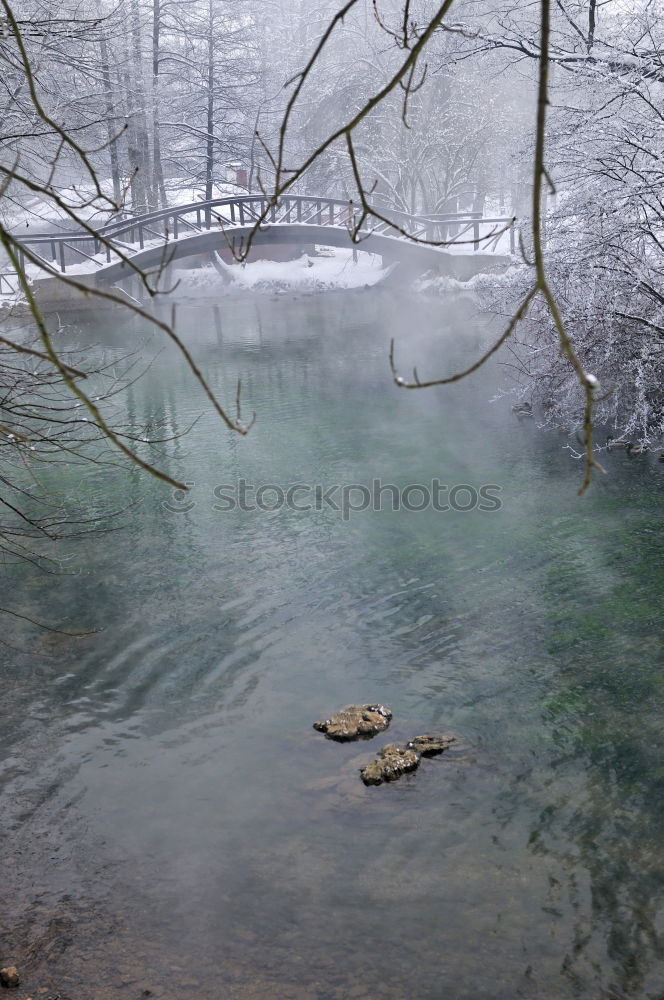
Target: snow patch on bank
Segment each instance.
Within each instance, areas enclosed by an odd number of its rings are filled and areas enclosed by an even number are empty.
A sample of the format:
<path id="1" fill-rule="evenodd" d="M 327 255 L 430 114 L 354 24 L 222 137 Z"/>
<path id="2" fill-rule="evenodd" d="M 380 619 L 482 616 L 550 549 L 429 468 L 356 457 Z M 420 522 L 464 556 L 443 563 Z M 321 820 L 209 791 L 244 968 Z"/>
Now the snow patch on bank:
<path id="1" fill-rule="evenodd" d="M 288 291 L 294 289 L 301 291 L 318 291 L 330 289 L 347 289 L 375 285 L 387 275 L 392 268 L 383 268 L 380 256 L 361 252 L 357 256 L 357 261 L 353 261 L 353 250 L 338 249 L 326 250 L 315 256 L 304 255 L 294 260 L 281 262 L 260 260 L 242 265 L 223 266 L 223 275 L 218 273 L 212 265 L 193 270 L 175 269 L 174 278 L 179 282 L 178 292 L 212 292 L 216 294 L 247 290 L 262 292 Z"/>
<path id="2" fill-rule="evenodd" d="M 466 280 L 462 281 L 449 276 L 430 274 L 426 274 L 414 281 L 413 286 L 414 291 L 434 296 L 441 297 L 457 293 L 478 293 L 494 288 L 498 285 L 507 285 L 512 281 L 517 265 L 513 265 L 504 271 L 493 273 L 479 273 Z"/>

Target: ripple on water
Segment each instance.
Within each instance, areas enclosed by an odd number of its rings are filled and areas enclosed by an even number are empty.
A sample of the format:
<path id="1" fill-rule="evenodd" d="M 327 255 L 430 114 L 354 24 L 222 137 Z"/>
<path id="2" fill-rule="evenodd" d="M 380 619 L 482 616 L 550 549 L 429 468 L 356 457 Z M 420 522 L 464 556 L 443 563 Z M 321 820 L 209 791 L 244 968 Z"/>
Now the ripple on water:
<path id="1" fill-rule="evenodd" d="M 0 731 L 3 828 L 13 836 L 1 907 L 0 953 L 22 957 L 28 986 L 98 1000 L 132 1000 L 148 987 L 155 996 L 321 998 L 500 1000 L 656 996 L 663 972 L 657 937 L 662 920 L 662 577 L 660 480 L 618 456 L 606 478 L 582 503 L 576 495 L 579 468 L 561 452 L 561 439 L 515 423 L 503 402 L 492 403 L 501 369 L 488 368 L 470 382 L 429 393 L 399 393 L 390 381 L 384 349 L 394 331 L 421 372 L 463 365 L 477 344 L 468 312 L 373 293 L 296 301 L 222 303 L 222 341 L 208 306 L 183 304 L 180 322 L 216 390 L 230 399 L 239 373 L 260 420 L 246 441 L 226 434 L 208 414 L 164 461 L 170 472 L 196 483 L 189 513 L 168 512 L 163 487 L 99 470 L 81 486 L 93 504 L 137 502 L 125 531 L 80 540 L 67 554 L 77 572 L 54 583 L 20 569 L 11 587 L 32 613 L 39 602 L 78 627 L 103 629 L 81 640 L 50 636 L 22 655 L 0 647 L 5 693 L 15 711 Z M 339 512 L 219 512 L 212 490 L 220 483 L 427 483 L 435 476 L 448 483 L 500 483 L 503 508 L 497 513 L 365 511 L 345 522 Z M 386 701 L 395 713 L 389 740 L 436 727 L 458 732 L 469 752 L 429 761 L 391 787 L 364 788 L 358 769 L 386 739 L 345 747 L 320 738 L 310 723 L 346 703 Z M 176 431 L 205 409 L 205 400 L 172 354 L 165 353 L 133 389 L 136 420 L 158 419 Z"/>

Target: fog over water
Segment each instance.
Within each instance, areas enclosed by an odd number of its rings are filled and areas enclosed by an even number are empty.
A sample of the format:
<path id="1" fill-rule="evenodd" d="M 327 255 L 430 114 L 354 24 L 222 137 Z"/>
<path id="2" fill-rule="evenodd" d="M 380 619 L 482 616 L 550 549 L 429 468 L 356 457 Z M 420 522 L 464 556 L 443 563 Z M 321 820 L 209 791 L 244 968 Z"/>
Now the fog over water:
<path id="1" fill-rule="evenodd" d="M 0 129 L 0 990 L 30 1000 L 664 1000 L 664 690 L 662 496 L 664 481 L 664 116 L 664 18 L 649 0 L 2 0 Z M 456 737 L 446 751 L 380 787 L 365 785 L 360 771 L 387 745 L 442 732 Z M 362 742 L 335 743 L 312 726 L 348 704 L 390 706 L 389 729 Z"/>
<path id="2" fill-rule="evenodd" d="M 63 543 L 64 573 L 54 579 L 28 565 L 12 570 L 11 597 L 22 613 L 97 632 L 80 640 L 16 628 L 10 646 L 0 646 L 5 708 L 1 734 L 4 855 L 0 952 L 22 957 L 31 985 L 74 998 L 131 1000 L 148 988 L 156 997 L 397 998 L 492 1000 L 658 996 L 662 981 L 661 698 L 661 464 L 617 451 L 606 456 L 607 473 L 584 499 L 577 497 L 580 471 L 564 436 L 516 419 L 504 396 L 506 352 L 471 379 L 426 393 L 399 391 L 390 380 L 387 351 L 393 333 L 404 370 L 446 374 L 472 361 L 493 332 L 466 296 L 432 301 L 384 287 L 319 295 L 181 297 L 177 326 L 222 399 L 232 395 L 236 376 L 244 379 L 243 407 L 258 420 L 244 440 L 220 427 L 177 351 L 160 352 L 146 324 L 91 317 L 64 332 L 67 345 L 102 344 L 106 359 L 137 349 L 153 362 L 126 398 L 130 421 L 178 431 L 201 417 L 188 435 L 163 447 L 162 467 L 193 485 L 184 496 L 134 470 L 54 467 L 44 473 L 50 486 L 81 495 L 88 509 L 129 507 L 119 530 Z M 448 486 L 499 486 L 500 510 L 356 511 L 219 511 L 217 486 L 255 485 L 430 484 L 435 477 Z M 380 745 L 430 729 L 456 732 L 460 746 L 392 785 L 365 788 L 358 771 Z M 362 744 L 334 745 L 310 726 L 347 702 L 385 701 L 395 713 L 389 733 Z"/>

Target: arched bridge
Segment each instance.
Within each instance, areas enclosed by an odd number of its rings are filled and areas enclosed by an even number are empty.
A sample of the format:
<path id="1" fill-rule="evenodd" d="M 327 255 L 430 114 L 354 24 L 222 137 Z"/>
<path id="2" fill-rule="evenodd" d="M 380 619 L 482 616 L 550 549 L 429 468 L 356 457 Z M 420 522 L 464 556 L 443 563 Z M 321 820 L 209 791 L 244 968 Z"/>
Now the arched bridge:
<path id="1" fill-rule="evenodd" d="M 262 195 L 243 195 L 178 206 L 112 222 L 89 233 L 83 230 L 18 236 L 19 252 L 30 272 L 30 255 L 36 256 L 44 274 L 95 275 L 97 281 L 114 283 L 135 273 L 127 258 L 138 268 L 148 272 L 185 257 L 231 247 L 240 250 L 253 230 L 252 245 L 283 244 L 350 246 L 381 255 L 386 261 L 407 260 L 422 271 L 433 268 L 461 277 L 507 265 L 514 250 L 514 231 L 509 218 L 486 218 L 480 213 L 454 213 L 419 216 L 390 211 L 391 224 L 369 217 L 359 231 L 359 242 L 352 244 L 350 234 L 357 208 L 351 202 L 323 197 L 283 195 L 274 206 Z"/>

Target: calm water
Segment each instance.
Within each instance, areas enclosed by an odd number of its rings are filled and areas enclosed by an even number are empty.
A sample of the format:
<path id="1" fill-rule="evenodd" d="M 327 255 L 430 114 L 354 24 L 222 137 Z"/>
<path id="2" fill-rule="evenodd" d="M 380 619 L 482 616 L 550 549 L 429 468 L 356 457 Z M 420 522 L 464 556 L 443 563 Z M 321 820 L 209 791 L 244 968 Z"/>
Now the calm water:
<path id="1" fill-rule="evenodd" d="M 398 391 L 388 377 L 386 346 L 395 331 L 401 356 L 424 373 L 448 371 L 469 361 L 487 336 L 467 303 L 425 303 L 378 290 L 295 298 L 181 302 L 178 326 L 219 393 L 228 396 L 239 373 L 246 383 L 245 407 L 259 415 L 247 440 L 230 434 L 207 412 L 201 393 L 177 356 L 164 351 L 128 395 L 129 420 L 181 430 L 202 413 L 188 437 L 163 447 L 162 466 L 193 485 L 187 498 L 126 469 L 51 469 L 52 486 L 79 494 L 90 511 L 133 504 L 114 534 L 86 536 L 63 547 L 63 573 L 54 579 L 29 566 L 3 575 L 3 600 L 27 614 L 98 633 L 78 640 L 11 627 L 0 650 L 4 695 L 0 739 L 4 858 L 0 903 L 0 960 L 16 959 L 24 969 L 25 997 L 44 987 L 75 1000 L 133 1000 L 146 988 L 158 997 L 364 1000 L 664 997 L 664 659 L 662 643 L 662 465 L 618 453 L 607 456 L 608 473 L 582 501 L 575 495 L 581 471 L 558 436 L 515 421 L 508 400 L 491 401 L 506 369 L 496 365 L 463 384 L 421 393 Z M 430 483 L 435 476 L 445 484 L 500 485 L 500 511 L 364 511 L 346 520 L 335 510 L 258 512 L 216 510 L 215 488 L 245 479 L 250 484 Z M 396 717 L 388 736 L 407 737 L 434 727 L 457 732 L 465 751 L 423 763 L 418 772 L 388 787 L 364 788 L 357 770 L 387 738 L 346 746 L 329 743 L 311 728 L 312 722 L 351 701 L 389 703 Z M 103 342 L 110 353 L 155 352 L 145 329 L 109 319 L 70 331 L 70 343 Z"/>

